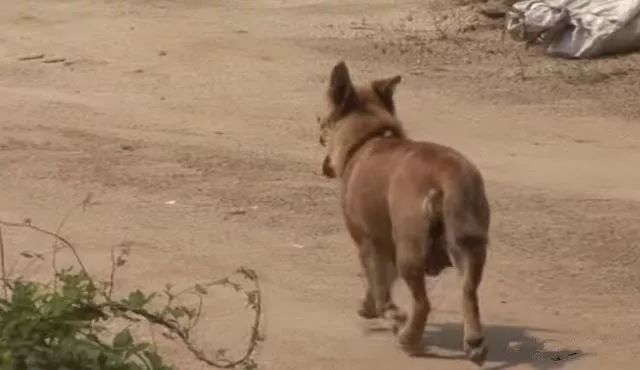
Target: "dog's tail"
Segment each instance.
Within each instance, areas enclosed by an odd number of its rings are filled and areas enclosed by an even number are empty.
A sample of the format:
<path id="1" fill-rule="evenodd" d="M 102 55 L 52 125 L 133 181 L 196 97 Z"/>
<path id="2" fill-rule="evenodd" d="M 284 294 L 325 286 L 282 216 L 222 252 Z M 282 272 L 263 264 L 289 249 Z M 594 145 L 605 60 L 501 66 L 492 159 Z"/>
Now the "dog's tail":
<path id="1" fill-rule="evenodd" d="M 438 276 L 443 269 L 453 266 L 446 247 L 445 228 L 442 211 L 443 207 L 443 192 L 434 188 L 430 188 L 423 200 L 422 208 L 428 225 L 428 244 L 430 249 L 426 255 L 425 267 L 425 271 L 428 276 Z"/>
<path id="2" fill-rule="evenodd" d="M 478 175 L 467 174 L 466 179 L 461 183 L 457 182 L 455 186 L 448 186 L 443 189 L 442 202 L 442 214 L 444 223 L 445 235 L 448 248 L 455 248 L 470 249 L 485 248 L 488 243 L 488 235 L 490 219 L 490 211 L 488 201 L 486 197 L 484 185 L 482 178 Z"/>

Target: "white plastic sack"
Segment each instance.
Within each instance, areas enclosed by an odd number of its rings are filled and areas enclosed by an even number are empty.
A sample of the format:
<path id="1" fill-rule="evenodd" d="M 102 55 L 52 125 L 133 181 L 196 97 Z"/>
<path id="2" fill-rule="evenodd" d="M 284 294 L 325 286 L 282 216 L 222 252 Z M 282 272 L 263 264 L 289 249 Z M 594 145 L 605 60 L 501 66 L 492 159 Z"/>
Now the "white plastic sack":
<path id="1" fill-rule="evenodd" d="M 543 39 L 547 54 L 570 58 L 591 58 L 606 54 L 629 52 L 640 48 L 640 0 L 524 0 L 515 3 L 507 15 L 507 31 L 515 39 L 525 41 L 531 41 L 539 36 Z"/>

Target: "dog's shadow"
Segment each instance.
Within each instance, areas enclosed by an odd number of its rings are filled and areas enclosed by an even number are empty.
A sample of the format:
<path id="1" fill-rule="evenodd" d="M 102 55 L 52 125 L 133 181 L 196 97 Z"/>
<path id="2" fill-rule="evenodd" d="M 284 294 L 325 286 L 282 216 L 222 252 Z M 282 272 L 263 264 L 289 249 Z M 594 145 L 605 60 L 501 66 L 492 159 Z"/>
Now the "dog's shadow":
<path id="1" fill-rule="evenodd" d="M 538 370 L 558 369 L 570 362 L 583 357 L 587 354 L 576 348 L 569 348 L 558 351 L 552 351 L 545 348 L 544 342 L 536 338 L 533 333 L 551 332 L 550 330 L 512 326 L 486 325 L 484 329 L 489 349 L 487 364 L 483 367 L 488 370 L 500 370 L 509 369 L 521 365 L 528 365 Z M 420 357 L 459 360 L 466 360 L 466 356 L 462 352 L 462 345 L 463 329 L 460 323 L 444 323 L 442 324 L 429 324 L 425 333 L 425 354 Z M 379 327 L 370 327 L 368 331 L 386 331 L 386 329 Z"/>

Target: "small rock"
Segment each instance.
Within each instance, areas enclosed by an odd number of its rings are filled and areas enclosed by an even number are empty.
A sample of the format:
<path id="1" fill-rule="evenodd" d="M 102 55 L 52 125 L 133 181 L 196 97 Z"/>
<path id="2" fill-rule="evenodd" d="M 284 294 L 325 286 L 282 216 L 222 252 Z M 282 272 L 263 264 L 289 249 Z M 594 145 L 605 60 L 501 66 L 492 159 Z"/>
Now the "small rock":
<path id="1" fill-rule="evenodd" d="M 243 209 L 236 209 L 238 210 L 233 210 L 227 213 L 230 215 L 243 215 L 247 213 L 247 211 Z"/>
<path id="2" fill-rule="evenodd" d="M 502 8 L 488 6 L 478 10 L 479 13 L 488 18 L 493 19 L 502 19 L 506 17 L 506 9 Z"/>
<path id="3" fill-rule="evenodd" d="M 167 52 L 163 50 L 159 51 L 158 55 L 161 56 L 166 56 L 167 54 Z"/>

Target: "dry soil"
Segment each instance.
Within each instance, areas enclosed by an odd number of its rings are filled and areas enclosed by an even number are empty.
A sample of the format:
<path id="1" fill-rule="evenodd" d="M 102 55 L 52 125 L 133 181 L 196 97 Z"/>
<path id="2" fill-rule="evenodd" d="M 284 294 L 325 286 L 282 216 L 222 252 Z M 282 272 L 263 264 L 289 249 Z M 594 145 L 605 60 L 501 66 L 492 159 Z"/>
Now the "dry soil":
<path id="1" fill-rule="evenodd" d="M 260 369 L 289 370 L 473 369 L 461 356 L 460 300 L 453 271 L 429 283 L 434 308 L 426 334 L 430 358 L 407 358 L 397 347 L 391 334 L 361 321 L 354 313 L 363 291 L 354 249 L 342 225 L 335 185 L 320 176 L 321 152 L 314 115 L 322 109 L 328 74 L 337 60 L 346 60 L 356 81 L 401 74 L 404 78 L 397 92 L 399 114 L 412 136 L 451 145 L 472 157 L 486 176 L 494 217 L 490 255 L 481 292 L 482 312 L 491 348 L 487 369 L 637 369 L 640 356 L 640 154 L 639 55 L 630 55 L 593 61 L 560 61 L 501 37 L 500 26 L 478 17 L 474 4 L 456 8 L 444 1 L 339 0 L 99 1 L 0 1 L 0 217 L 5 220 L 29 219 L 51 230 L 91 191 L 93 206 L 73 213 L 61 232 L 76 244 L 94 274 L 107 276 L 111 246 L 130 245 L 132 261 L 117 275 L 117 289 L 161 289 L 166 282 L 181 286 L 222 276 L 243 265 L 256 269 L 262 279 L 264 298 L 264 339 L 255 358 Z M 246 340 L 249 314 L 236 296 L 223 290 L 210 294 L 196 340 L 211 354 L 222 345 L 236 354 Z M 18 256 L 20 250 L 48 251 L 51 241 L 20 230 L 4 230 L 11 272 L 37 278 L 48 274 L 48 262 L 29 262 Z M 168 360 L 183 370 L 205 369 L 176 343 L 159 340 Z M 406 304 L 406 292 L 398 286 L 399 300 Z"/>

